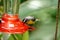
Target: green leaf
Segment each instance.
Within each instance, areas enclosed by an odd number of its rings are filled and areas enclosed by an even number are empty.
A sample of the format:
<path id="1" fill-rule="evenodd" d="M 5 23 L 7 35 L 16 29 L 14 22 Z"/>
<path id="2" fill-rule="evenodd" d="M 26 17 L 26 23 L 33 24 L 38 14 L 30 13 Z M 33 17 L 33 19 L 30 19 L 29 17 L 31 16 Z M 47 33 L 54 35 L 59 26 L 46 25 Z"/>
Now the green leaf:
<path id="1" fill-rule="evenodd" d="M 29 31 L 27 31 L 23 34 L 22 39 L 23 40 L 29 40 Z"/>

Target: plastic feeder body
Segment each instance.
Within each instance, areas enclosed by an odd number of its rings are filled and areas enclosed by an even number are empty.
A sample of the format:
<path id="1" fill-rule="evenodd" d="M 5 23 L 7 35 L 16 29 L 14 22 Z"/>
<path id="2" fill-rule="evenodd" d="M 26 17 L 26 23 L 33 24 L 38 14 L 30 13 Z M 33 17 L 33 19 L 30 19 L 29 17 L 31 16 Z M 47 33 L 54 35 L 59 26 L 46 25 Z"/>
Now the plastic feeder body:
<path id="1" fill-rule="evenodd" d="M 20 20 L 19 21 L 18 15 L 6 14 L 4 14 L 2 18 L 2 20 L 0 26 L 0 32 L 13 33 L 11 34 L 18 33 L 23 34 L 24 33 L 29 29 L 29 28 L 30 27 L 25 24 Z"/>

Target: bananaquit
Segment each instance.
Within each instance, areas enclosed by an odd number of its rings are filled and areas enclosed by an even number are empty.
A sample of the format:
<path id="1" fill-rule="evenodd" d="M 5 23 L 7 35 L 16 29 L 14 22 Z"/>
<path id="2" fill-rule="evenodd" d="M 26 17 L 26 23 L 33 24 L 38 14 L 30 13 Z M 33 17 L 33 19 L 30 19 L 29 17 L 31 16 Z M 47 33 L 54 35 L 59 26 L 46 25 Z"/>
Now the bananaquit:
<path id="1" fill-rule="evenodd" d="M 36 20 L 37 21 L 39 20 L 32 16 L 28 16 L 24 18 L 23 21 L 25 23 L 29 25 L 31 25 L 35 24 Z"/>

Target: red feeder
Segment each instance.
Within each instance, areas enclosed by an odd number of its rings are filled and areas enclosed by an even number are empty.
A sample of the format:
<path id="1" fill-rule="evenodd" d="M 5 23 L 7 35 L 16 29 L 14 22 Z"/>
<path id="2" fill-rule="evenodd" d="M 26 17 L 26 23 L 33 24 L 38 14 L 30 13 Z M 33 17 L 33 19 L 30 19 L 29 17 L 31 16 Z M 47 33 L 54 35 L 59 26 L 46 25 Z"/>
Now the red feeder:
<path id="1" fill-rule="evenodd" d="M 0 28 L 0 32 L 12 33 L 12 34 L 17 33 L 24 34 L 22 33 L 26 32 L 29 28 L 30 27 L 25 24 L 20 20 L 19 21 L 18 15 L 6 14 L 4 14 L 2 18 L 2 21 L 0 26 L 1 26 Z"/>

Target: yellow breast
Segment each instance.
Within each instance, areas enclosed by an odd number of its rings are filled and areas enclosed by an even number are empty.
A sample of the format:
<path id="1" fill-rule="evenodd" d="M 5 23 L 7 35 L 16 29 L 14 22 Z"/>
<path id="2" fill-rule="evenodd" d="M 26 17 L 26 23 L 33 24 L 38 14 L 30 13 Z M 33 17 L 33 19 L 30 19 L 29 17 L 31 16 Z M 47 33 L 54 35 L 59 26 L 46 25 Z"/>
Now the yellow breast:
<path id="1" fill-rule="evenodd" d="M 30 20 L 25 23 L 30 24 L 34 24 L 36 23 L 31 20 Z"/>

